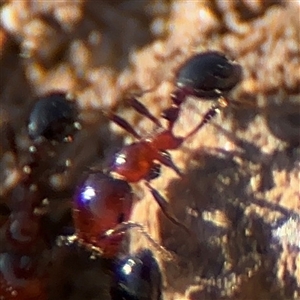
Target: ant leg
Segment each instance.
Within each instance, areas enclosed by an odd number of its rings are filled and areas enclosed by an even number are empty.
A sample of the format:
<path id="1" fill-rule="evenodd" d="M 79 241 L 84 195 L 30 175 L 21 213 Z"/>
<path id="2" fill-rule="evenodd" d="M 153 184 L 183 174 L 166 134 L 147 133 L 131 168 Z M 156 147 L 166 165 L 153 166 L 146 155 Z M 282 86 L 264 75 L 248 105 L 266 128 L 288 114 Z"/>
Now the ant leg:
<path id="1" fill-rule="evenodd" d="M 171 107 L 167 109 L 164 110 L 161 115 L 162 115 L 162 117 L 168 121 L 168 130 L 171 131 L 173 130 L 174 125 L 177 120 L 179 115 L 180 109 L 181 104 L 183 103 L 186 97 L 186 91 L 182 89 L 176 89 L 170 96 L 173 103 Z"/>
<path id="2" fill-rule="evenodd" d="M 152 121 L 155 124 L 159 127 L 163 127 L 162 126 L 159 120 L 153 115 L 152 114 L 144 105 L 133 96 L 129 98 L 128 101 L 133 108 L 140 114 L 146 117 Z"/>
<path id="3" fill-rule="evenodd" d="M 142 224 L 135 222 L 130 221 L 126 222 L 123 222 L 119 224 L 114 228 L 106 231 L 101 238 L 105 238 L 110 237 L 116 235 L 122 234 L 128 230 L 134 229 L 138 229 L 139 232 L 149 241 L 151 246 L 156 250 L 161 253 L 166 260 L 172 261 L 176 258 L 174 254 L 170 252 L 153 239 L 149 233 L 146 230 Z"/>
<path id="4" fill-rule="evenodd" d="M 161 173 L 161 165 L 159 164 L 154 164 L 150 171 L 149 172 L 145 179 L 146 181 L 150 181 L 159 177 Z"/>
<path id="5" fill-rule="evenodd" d="M 152 187 L 148 181 L 145 182 L 145 183 L 147 187 L 150 191 L 153 197 L 157 203 L 160 207 L 166 217 L 174 224 L 180 227 L 186 231 L 187 233 L 191 234 L 191 232 L 189 228 L 188 228 L 175 217 L 170 210 L 170 206 L 169 204 L 159 192 Z"/>
<path id="6" fill-rule="evenodd" d="M 219 97 L 217 105 L 213 105 L 206 113 L 203 117 L 201 121 L 190 133 L 185 136 L 183 140 L 186 140 L 197 132 L 205 125 L 211 121 L 211 119 L 215 117 L 220 111 L 222 109 L 228 106 L 229 104 L 229 100 L 223 97 Z"/>
<path id="7" fill-rule="evenodd" d="M 161 151 L 160 154 L 161 154 L 159 158 L 158 159 L 159 162 L 164 165 L 170 168 L 177 173 L 178 176 L 182 177 L 183 175 L 181 171 L 179 169 L 175 164 L 173 161 L 171 156 L 169 152 L 165 151 Z"/>
<path id="8" fill-rule="evenodd" d="M 173 129 L 174 125 L 178 118 L 180 109 L 180 106 L 173 106 L 169 108 L 164 110 L 161 115 L 162 117 L 168 121 L 168 130 L 171 132 Z"/>
<path id="9" fill-rule="evenodd" d="M 129 124 L 126 120 L 119 116 L 115 114 L 111 113 L 109 114 L 107 114 L 107 116 L 111 121 L 115 123 L 122 128 L 131 134 L 137 139 L 140 140 L 141 138 L 141 137 L 134 129 L 131 124 Z"/>
<path id="10" fill-rule="evenodd" d="M 171 94 L 171 99 L 174 105 L 178 107 L 185 101 L 186 96 L 190 94 L 190 92 L 185 88 L 178 88 L 173 92 Z"/>
<path id="11" fill-rule="evenodd" d="M 66 236 L 58 236 L 56 240 L 56 245 L 59 247 L 70 247 L 81 248 L 86 250 L 89 251 L 91 260 L 92 259 L 94 259 L 98 257 L 102 257 L 103 256 L 103 252 L 102 249 L 92 244 L 87 243 L 82 240 L 78 238 L 76 234 L 72 234 L 74 235 Z"/>

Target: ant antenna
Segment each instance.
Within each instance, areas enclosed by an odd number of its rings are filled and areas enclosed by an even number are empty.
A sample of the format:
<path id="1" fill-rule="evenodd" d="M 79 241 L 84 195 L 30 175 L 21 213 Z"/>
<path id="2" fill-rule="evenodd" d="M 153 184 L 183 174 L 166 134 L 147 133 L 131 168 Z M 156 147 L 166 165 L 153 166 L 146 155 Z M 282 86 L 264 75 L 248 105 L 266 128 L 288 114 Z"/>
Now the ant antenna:
<path id="1" fill-rule="evenodd" d="M 196 133 L 197 132 L 206 124 L 220 112 L 220 110 L 226 108 L 229 104 L 229 100 L 225 98 L 223 96 L 218 99 L 218 103 L 217 105 L 213 105 L 206 113 L 203 117 L 200 123 L 188 134 L 184 137 L 184 140 L 186 140 Z"/>

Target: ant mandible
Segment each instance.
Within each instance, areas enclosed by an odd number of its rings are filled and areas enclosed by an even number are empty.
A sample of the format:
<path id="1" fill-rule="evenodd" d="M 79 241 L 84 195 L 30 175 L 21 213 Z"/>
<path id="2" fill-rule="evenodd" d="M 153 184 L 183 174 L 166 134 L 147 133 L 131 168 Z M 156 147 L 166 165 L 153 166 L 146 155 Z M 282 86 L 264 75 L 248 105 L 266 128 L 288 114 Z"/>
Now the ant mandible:
<path id="1" fill-rule="evenodd" d="M 154 124 L 160 128 L 159 132 L 150 137 L 146 138 L 141 137 L 127 121 L 116 114 L 110 113 L 108 118 L 134 136 L 139 141 L 125 146 L 115 155 L 112 165 L 108 168 L 108 173 L 112 176 L 116 176 L 128 182 L 138 182 L 143 180 L 160 207 L 169 220 L 185 229 L 187 229 L 171 212 L 167 202 L 160 193 L 151 186 L 150 181 L 156 178 L 160 175 L 160 166 L 164 165 L 172 169 L 180 176 L 183 175 L 173 162 L 168 150 L 173 150 L 178 148 L 190 137 L 198 131 L 214 117 L 223 108 L 233 101 L 228 99 L 227 95 L 241 80 L 242 75 L 241 66 L 231 61 L 222 53 L 215 51 L 210 51 L 202 53 L 196 54 L 184 63 L 179 69 L 175 78 L 176 90 L 171 94 L 172 106 L 162 112 L 162 117 L 168 121 L 168 125 L 166 129 L 162 127 L 160 120 L 155 117 L 143 104 L 133 97 L 129 98 L 129 103 L 137 112 L 151 120 Z M 174 125 L 178 119 L 181 106 L 188 96 L 195 96 L 201 99 L 215 99 L 217 103 L 210 108 L 204 115 L 202 119 L 196 127 L 184 137 L 176 136 L 173 132 Z"/>

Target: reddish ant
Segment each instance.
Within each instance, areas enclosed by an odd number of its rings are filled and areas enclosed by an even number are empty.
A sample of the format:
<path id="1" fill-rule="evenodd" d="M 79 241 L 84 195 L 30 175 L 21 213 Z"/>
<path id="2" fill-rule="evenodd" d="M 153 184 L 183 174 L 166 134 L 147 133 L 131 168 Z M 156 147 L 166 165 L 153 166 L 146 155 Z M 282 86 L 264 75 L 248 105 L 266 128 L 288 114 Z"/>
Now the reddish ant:
<path id="1" fill-rule="evenodd" d="M 173 162 L 170 155 L 167 151 L 179 148 L 185 141 L 199 130 L 215 116 L 221 108 L 225 107 L 233 100 L 229 100 L 225 97 L 236 85 L 241 79 L 241 66 L 230 61 L 221 53 L 213 51 L 209 51 L 195 55 L 182 65 L 178 71 L 176 78 L 176 90 L 170 95 L 173 103 L 171 107 L 163 111 L 162 116 L 168 121 L 168 125 L 167 129 L 162 128 L 160 121 L 141 103 L 133 97 L 129 100 L 131 105 L 137 112 L 151 120 L 157 126 L 161 129 L 160 132 L 149 138 L 142 138 L 128 122 L 122 118 L 114 114 L 110 114 L 108 118 L 134 136 L 139 141 L 131 144 L 126 145 L 115 155 L 114 160 L 108 171 L 112 176 L 116 176 L 128 182 L 137 182 L 143 180 L 164 213 L 172 222 L 186 229 L 186 227 L 173 216 L 169 209 L 167 202 L 158 191 L 153 188 L 149 182 L 160 175 L 160 164 L 164 165 L 172 169 L 180 176 L 182 175 L 180 171 Z M 178 118 L 181 105 L 188 96 L 192 96 L 208 98 L 217 100 L 217 104 L 207 111 L 198 125 L 189 133 L 184 137 L 179 137 L 173 134 L 173 129 L 174 125 Z"/>
<path id="2" fill-rule="evenodd" d="M 160 132 L 150 138 L 143 139 L 126 120 L 114 114 L 110 114 L 109 118 L 134 136 L 139 141 L 125 146 L 115 155 L 113 162 L 106 172 L 89 172 L 83 183 L 78 186 L 74 199 L 74 205 L 73 214 L 76 231 L 74 238 L 86 246 L 95 247 L 106 257 L 114 256 L 118 250 L 122 239 L 118 234 L 138 225 L 129 221 L 133 202 L 132 191 L 129 184 L 143 180 L 164 213 L 172 222 L 182 227 L 190 233 L 186 227 L 172 215 L 167 202 L 158 191 L 153 188 L 149 182 L 160 175 L 160 164 L 166 165 L 174 170 L 179 176 L 183 175 L 173 162 L 167 150 L 177 149 L 183 142 L 197 131 L 216 115 L 219 109 L 226 106 L 228 101 L 224 96 L 240 81 L 241 75 L 240 66 L 232 63 L 224 55 L 217 52 L 207 52 L 196 55 L 186 62 L 179 70 L 176 81 L 177 87 L 176 93 L 172 94 L 173 106 L 163 112 L 163 116 L 169 121 L 168 129 L 163 129 L 160 122 L 144 105 L 134 98 L 130 98 L 130 104 L 136 111 L 149 119 L 161 128 Z M 214 106 L 206 113 L 197 127 L 184 137 L 177 137 L 172 133 L 173 126 L 178 117 L 180 106 L 188 95 L 203 96 L 217 98 L 218 104 Z M 153 245 L 157 244 L 148 236 Z"/>
<path id="3" fill-rule="evenodd" d="M 0 299 L 17 299 L 21 300 L 30 299 L 47 299 L 45 288 L 46 273 L 45 266 L 41 253 L 46 251 L 46 239 L 42 229 L 41 220 L 42 213 L 41 211 L 42 201 L 47 197 L 41 193 L 40 185 L 41 169 L 42 162 L 48 154 L 46 150 L 47 144 L 53 142 L 57 143 L 63 140 L 70 140 L 75 128 L 74 123 L 77 115 L 76 110 L 72 103 L 66 99 L 65 95 L 60 93 L 56 93 L 41 98 L 35 104 L 30 114 L 28 126 L 28 133 L 33 143 L 29 150 L 30 157 L 26 164 L 21 167 L 21 173 L 19 182 L 12 192 L 11 200 L 8 204 L 11 212 L 9 218 L 3 226 L 4 232 L 4 252 L 0 254 Z M 11 148 L 17 158 L 17 148 L 13 131 L 7 126 L 6 134 Z"/>

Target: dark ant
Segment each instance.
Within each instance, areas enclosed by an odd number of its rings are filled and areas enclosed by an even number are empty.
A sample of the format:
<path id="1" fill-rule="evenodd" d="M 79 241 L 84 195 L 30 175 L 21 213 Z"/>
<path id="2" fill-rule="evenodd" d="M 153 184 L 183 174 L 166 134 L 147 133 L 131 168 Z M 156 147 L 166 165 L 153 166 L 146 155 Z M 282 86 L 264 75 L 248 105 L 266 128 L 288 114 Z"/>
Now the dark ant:
<path id="1" fill-rule="evenodd" d="M 28 134 L 32 140 L 36 142 L 41 139 L 45 139 L 53 142 L 53 141 L 60 142 L 69 138 L 73 135 L 74 127 L 79 126 L 75 121 L 77 118 L 77 111 L 74 104 L 70 101 L 67 101 L 66 95 L 60 92 L 56 92 L 41 98 L 35 104 L 30 114 L 28 124 Z"/>
<path id="2" fill-rule="evenodd" d="M 171 221 L 189 231 L 171 212 L 167 203 L 161 194 L 150 185 L 150 181 L 156 178 L 160 175 L 160 164 L 164 165 L 172 169 L 180 176 L 183 175 L 173 162 L 168 150 L 177 149 L 190 137 L 198 131 L 214 117 L 220 109 L 226 107 L 229 103 L 235 101 L 227 99 L 227 94 L 241 81 L 241 66 L 229 60 L 221 53 L 214 51 L 209 51 L 203 53 L 197 54 L 184 63 L 179 69 L 176 76 L 176 88 L 171 97 L 173 103 L 171 107 L 163 111 L 162 117 L 168 121 L 167 129 L 163 128 L 160 121 L 140 102 L 134 96 L 129 99 L 130 104 L 137 112 L 151 120 L 154 124 L 160 128 L 159 132 L 150 137 L 142 138 L 126 120 L 113 113 L 109 114 L 108 118 L 134 136 L 139 141 L 125 146 L 115 155 L 112 165 L 108 168 L 108 172 L 111 176 L 115 176 L 129 182 L 138 182 L 143 180 L 164 213 Z M 174 125 L 178 119 L 181 105 L 189 95 L 204 98 L 213 99 L 217 101 L 204 115 L 202 119 L 196 127 L 184 137 L 178 137 L 173 132 Z"/>
<path id="3" fill-rule="evenodd" d="M 67 100 L 65 95 L 61 93 L 54 93 L 39 99 L 35 104 L 29 116 L 28 130 L 28 134 L 32 141 L 32 146 L 29 147 L 29 159 L 21 168 L 20 175 L 20 179 L 13 191 L 8 205 L 10 209 L 10 216 L 2 228 L 4 231 L 4 252 L 0 254 L 0 299 L 47 299 L 45 287 L 46 273 L 46 268 L 47 263 L 43 262 L 41 258 L 47 249 L 47 242 L 42 228 L 41 219 L 43 214 L 42 209 L 42 201 L 47 197 L 41 192 L 40 185 L 40 180 L 41 174 L 40 165 L 43 159 L 45 160 L 48 154 L 47 144 L 55 144 L 63 140 L 70 141 L 75 130 L 75 122 L 77 115 L 76 109 L 71 102 Z M 17 158 L 17 147 L 15 143 L 15 138 L 11 129 L 7 128 L 7 138 L 10 142 L 11 149 Z"/>
<path id="4" fill-rule="evenodd" d="M 112 300 L 116 299 L 131 300 L 161 300 L 161 288 L 162 282 L 159 267 L 156 261 L 149 250 L 143 250 L 143 251 L 127 257 L 119 259 L 115 264 L 114 284 L 111 289 Z"/>

